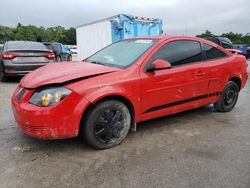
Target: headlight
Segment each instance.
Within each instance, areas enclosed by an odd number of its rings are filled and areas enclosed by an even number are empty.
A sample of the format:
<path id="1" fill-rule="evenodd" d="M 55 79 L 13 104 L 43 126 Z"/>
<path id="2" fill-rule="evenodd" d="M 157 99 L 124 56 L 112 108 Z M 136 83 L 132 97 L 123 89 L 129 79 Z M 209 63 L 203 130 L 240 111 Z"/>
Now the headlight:
<path id="1" fill-rule="evenodd" d="M 39 89 L 35 91 L 29 101 L 30 103 L 35 105 L 37 106 L 46 107 L 54 105 L 60 102 L 61 101 L 72 92 L 72 91 L 66 88 L 62 87 L 46 87 L 48 88 Z"/>

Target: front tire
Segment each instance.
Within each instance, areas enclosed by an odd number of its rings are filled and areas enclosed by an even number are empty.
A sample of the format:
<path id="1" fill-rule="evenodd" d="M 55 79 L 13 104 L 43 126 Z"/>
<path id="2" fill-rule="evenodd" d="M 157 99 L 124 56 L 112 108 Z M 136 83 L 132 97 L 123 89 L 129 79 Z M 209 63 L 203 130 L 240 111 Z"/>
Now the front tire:
<path id="1" fill-rule="evenodd" d="M 131 115 L 128 109 L 122 102 L 115 100 L 109 100 L 97 104 L 90 110 L 87 113 L 82 125 L 82 130 L 81 134 L 91 146 L 97 149 L 105 149 L 113 147 L 120 144 L 124 140 L 128 133 L 130 129 L 131 123 Z"/>
<path id="2" fill-rule="evenodd" d="M 218 101 L 214 103 L 214 107 L 217 111 L 222 112 L 228 112 L 232 110 L 236 104 L 238 99 L 239 87 L 234 81 L 228 81 L 228 82 L 225 87 Z"/>

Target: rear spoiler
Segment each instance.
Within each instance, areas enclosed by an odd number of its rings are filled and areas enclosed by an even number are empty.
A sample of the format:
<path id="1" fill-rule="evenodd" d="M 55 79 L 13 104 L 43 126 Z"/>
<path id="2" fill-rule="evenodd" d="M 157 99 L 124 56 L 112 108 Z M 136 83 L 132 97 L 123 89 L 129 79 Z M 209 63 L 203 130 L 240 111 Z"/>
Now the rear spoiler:
<path id="1" fill-rule="evenodd" d="M 234 54 L 243 54 L 241 50 L 235 49 L 225 49 L 227 50 Z"/>

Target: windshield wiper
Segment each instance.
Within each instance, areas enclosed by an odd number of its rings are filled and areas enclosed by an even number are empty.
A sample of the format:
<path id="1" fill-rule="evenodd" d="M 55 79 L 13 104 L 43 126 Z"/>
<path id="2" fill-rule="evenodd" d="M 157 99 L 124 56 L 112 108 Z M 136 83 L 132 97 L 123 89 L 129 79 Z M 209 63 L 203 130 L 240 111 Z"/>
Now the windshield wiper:
<path id="1" fill-rule="evenodd" d="M 94 61 L 87 61 L 94 64 L 107 65 L 105 63 Z"/>
<path id="2" fill-rule="evenodd" d="M 118 66 L 118 65 L 106 63 L 94 61 L 83 60 L 86 62 L 93 63 L 93 64 L 97 64 L 110 67 L 120 68 L 122 68 Z"/>

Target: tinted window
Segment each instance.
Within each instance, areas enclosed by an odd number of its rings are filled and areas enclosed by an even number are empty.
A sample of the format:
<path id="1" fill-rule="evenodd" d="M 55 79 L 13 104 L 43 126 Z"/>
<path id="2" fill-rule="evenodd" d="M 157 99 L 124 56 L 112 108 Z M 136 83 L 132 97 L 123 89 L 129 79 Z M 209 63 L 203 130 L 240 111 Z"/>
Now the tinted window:
<path id="1" fill-rule="evenodd" d="M 36 42 L 20 41 L 11 41 L 9 42 L 8 42 L 6 46 L 6 50 L 47 50 L 47 49 L 42 43 Z"/>
<path id="2" fill-rule="evenodd" d="M 221 43 L 219 39 L 215 37 L 205 37 L 205 39 L 215 43 L 219 45 L 221 45 Z"/>
<path id="3" fill-rule="evenodd" d="M 226 43 L 227 42 L 222 42 L 221 44 L 223 48 L 228 49 L 233 49 L 233 48 L 232 44 Z"/>
<path id="4" fill-rule="evenodd" d="M 225 37 L 218 37 L 218 39 L 222 42 L 227 43 L 232 45 L 232 44 L 231 40 Z"/>
<path id="5" fill-rule="evenodd" d="M 151 61 L 151 62 L 156 59 L 163 59 L 171 63 L 172 66 L 176 66 L 184 64 L 192 63 L 202 61 L 202 53 L 201 46 L 199 42 L 193 41 L 184 40 L 182 41 L 174 41 L 166 44 L 154 55 L 152 60 Z"/>
<path id="6" fill-rule="evenodd" d="M 216 59 L 220 58 L 227 57 L 227 55 L 225 53 L 218 49 L 210 45 L 206 44 L 204 44 L 204 50 L 206 55 L 206 59 L 208 60 L 212 59 Z"/>

